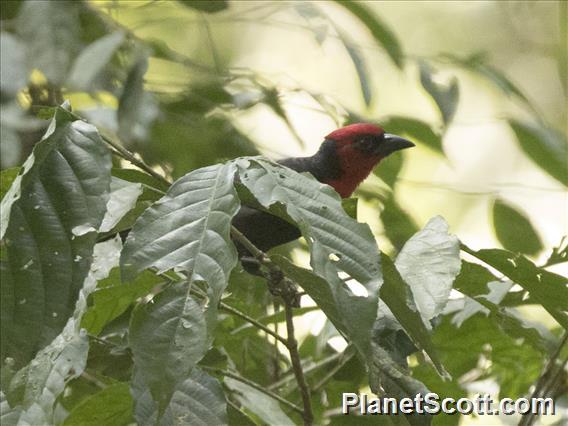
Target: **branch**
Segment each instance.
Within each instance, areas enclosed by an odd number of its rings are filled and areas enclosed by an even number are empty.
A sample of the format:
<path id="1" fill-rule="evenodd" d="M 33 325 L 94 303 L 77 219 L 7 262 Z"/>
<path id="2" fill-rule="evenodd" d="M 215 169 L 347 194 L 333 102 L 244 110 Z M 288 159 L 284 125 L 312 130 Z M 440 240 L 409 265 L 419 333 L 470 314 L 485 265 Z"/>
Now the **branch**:
<path id="1" fill-rule="evenodd" d="M 568 332 L 565 331 L 563 336 L 556 350 L 551 356 L 539 378 L 532 393 L 530 399 L 535 398 L 544 397 L 553 388 L 556 381 L 561 375 L 561 373 L 568 359 L 564 359 L 557 367 L 556 362 L 568 340 Z M 529 412 L 523 416 L 518 426 L 530 426 L 534 424 L 538 417 L 536 413 Z"/>
<path id="2" fill-rule="evenodd" d="M 262 386 L 258 384 L 235 373 L 229 372 L 231 371 L 210 367 L 204 366 L 200 366 L 203 370 L 219 374 L 224 376 L 229 377 L 246 384 L 260 392 L 265 394 L 270 397 L 280 402 L 296 412 L 303 415 L 303 411 L 301 408 L 289 401 L 275 393 L 266 389 Z"/>
<path id="3" fill-rule="evenodd" d="M 288 339 L 288 347 L 290 354 L 294 373 L 301 392 L 304 410 L 303 413 L 304 425 L 308 426 L 313 424 L 313 414 L 311 406 L 311 400 L 310 391 L 307 385 L 301 364 L 297 342 L 295 338 L 293 320 L 293 316 L 291 300 L 285 300 L 285 306 L 286 320 Z"/>

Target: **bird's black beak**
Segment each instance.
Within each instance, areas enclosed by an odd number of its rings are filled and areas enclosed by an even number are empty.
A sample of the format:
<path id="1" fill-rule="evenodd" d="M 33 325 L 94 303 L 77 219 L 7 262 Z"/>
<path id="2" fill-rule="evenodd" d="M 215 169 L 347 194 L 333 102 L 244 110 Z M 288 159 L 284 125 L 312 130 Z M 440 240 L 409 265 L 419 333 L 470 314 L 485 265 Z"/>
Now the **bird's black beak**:
<path id="1" fill-rule="evenodd" d="M 401 137 L 391 134 L 385 133 L 383 141 L 377 146 L 376 154 L 385 157 L 396 151 L 416 146 L 415 144 Z"/>

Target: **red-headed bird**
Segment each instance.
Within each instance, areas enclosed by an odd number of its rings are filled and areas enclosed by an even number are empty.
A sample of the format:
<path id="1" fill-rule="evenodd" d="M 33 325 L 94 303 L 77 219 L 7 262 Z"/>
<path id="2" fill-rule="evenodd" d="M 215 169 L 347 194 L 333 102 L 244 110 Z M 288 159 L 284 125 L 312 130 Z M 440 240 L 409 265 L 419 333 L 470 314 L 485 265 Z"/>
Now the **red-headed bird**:
<path id="1" fill-rule="evenodd" d="M 357 123 L 335 130 L 326 136 L 318 151 L 314 155 L 307 157 L 286 158 L 277 162 L 298 172 L 309 172 L 319 181 L 331 186 L 344 198 L 349 197 L 380 161 L 395 151 L 415 146 L 412 142 L 395 135 L 385 133 L 383 129 L 377 125 L 366 123 Z M 233 220 L 233 225 L 238 229 L 256 246 L 263 251 L 299 238 L 301 234 L 298 228 L 280 218 L 247 206 L 243 206 Z M 237 243 L 238 252 L 244 267 L 250 272 L 254 273 L 258 266 L 244 247 Z"/>

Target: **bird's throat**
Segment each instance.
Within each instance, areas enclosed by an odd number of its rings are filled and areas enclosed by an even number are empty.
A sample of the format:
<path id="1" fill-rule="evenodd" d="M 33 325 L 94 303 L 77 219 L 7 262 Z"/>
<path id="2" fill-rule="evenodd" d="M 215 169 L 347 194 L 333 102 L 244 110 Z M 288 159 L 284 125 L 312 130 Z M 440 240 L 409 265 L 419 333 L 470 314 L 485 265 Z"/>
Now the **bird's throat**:
<path id="1" fill-rule="evenodd" d="M 339 159 L 341 172 L 339 177 L 332 179 L 327 179 L 323 182 L 331 186 L 344 198 L 350 197 L 362 181 L 366 179 L 374 168 L 380 161 L 381 157 L 366 155 L 350 146 L 345 146 L 338 149 Z"/>

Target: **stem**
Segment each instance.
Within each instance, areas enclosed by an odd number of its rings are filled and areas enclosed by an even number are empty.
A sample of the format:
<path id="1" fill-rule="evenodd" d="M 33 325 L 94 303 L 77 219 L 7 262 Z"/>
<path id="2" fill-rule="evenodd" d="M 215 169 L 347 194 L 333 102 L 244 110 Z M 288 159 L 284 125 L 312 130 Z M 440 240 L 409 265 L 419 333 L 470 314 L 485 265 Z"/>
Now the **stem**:
<path id="1" fill-rule="evenodd" d="M 301 364 L 297 343 L 294 332 L 293 317 L 292 305 L 290 300 L 285 300 L 286 323 L 288 338 L 288 344 L 287 346 L 290 353 L 294 373 L 301 392 L 304 410 L 303 413 L 304 425 L 308 426 L 313 424 L 313 415 L 311 405 L 311 400 L 310 391 L 307 385 Z"/>
<path id="2" fill-rule="evenodd" d="M 561 372 L 568 359 L 566 359 L 559 364 L 560 369 L 556 368 L 556 362 L 568 340 L 568 332 L 565 332 L 557 348 L 548 361 L 535 385 L 535 387 L 531 395 L 531 399 L 534 398 L 544 397 L 553 387 L 557 379 L 561 376 Z M 530 426 L 534 424 L 538 417 L 536 413 L 529 412 L 528 414 L 524 415 L 519 423 L 519 426 Z"/>
<path id="3" fill-rule="evenodd" d="M 316 385 L 312 388 L 312 392 L 316 392 L 322 388 L 328 381 L 332 379 L 335 374 L 349 361 L 352 359 L 356 352 L 353 351 L 349 353 L 344 352 L 342 353 L 343 357 L 339 361 Z"/>
<path id="4" fill-rule="evenodd" d="M 226 370 L 210 367 L 205 366 L 201 366 L 202 369 L 208 371 L 232 378 L 243 383 L 244 383 L 260 392 L 265 394 L 270 397 L 280 402 L 296 412 L 303 415 L 303 411 L 301 408 L 277 394 L 266 389 L 260 385 L 254 382 L 239 375 Z"/>
<path id="5" fill-rule="evenodd" d="M 287 347 L 288 341 L 283 337 L 266 326 L 246 314 L 223 302 L 220 302 L 220 308 L 237 316 L 250 323 L 276 339 Z"/>

